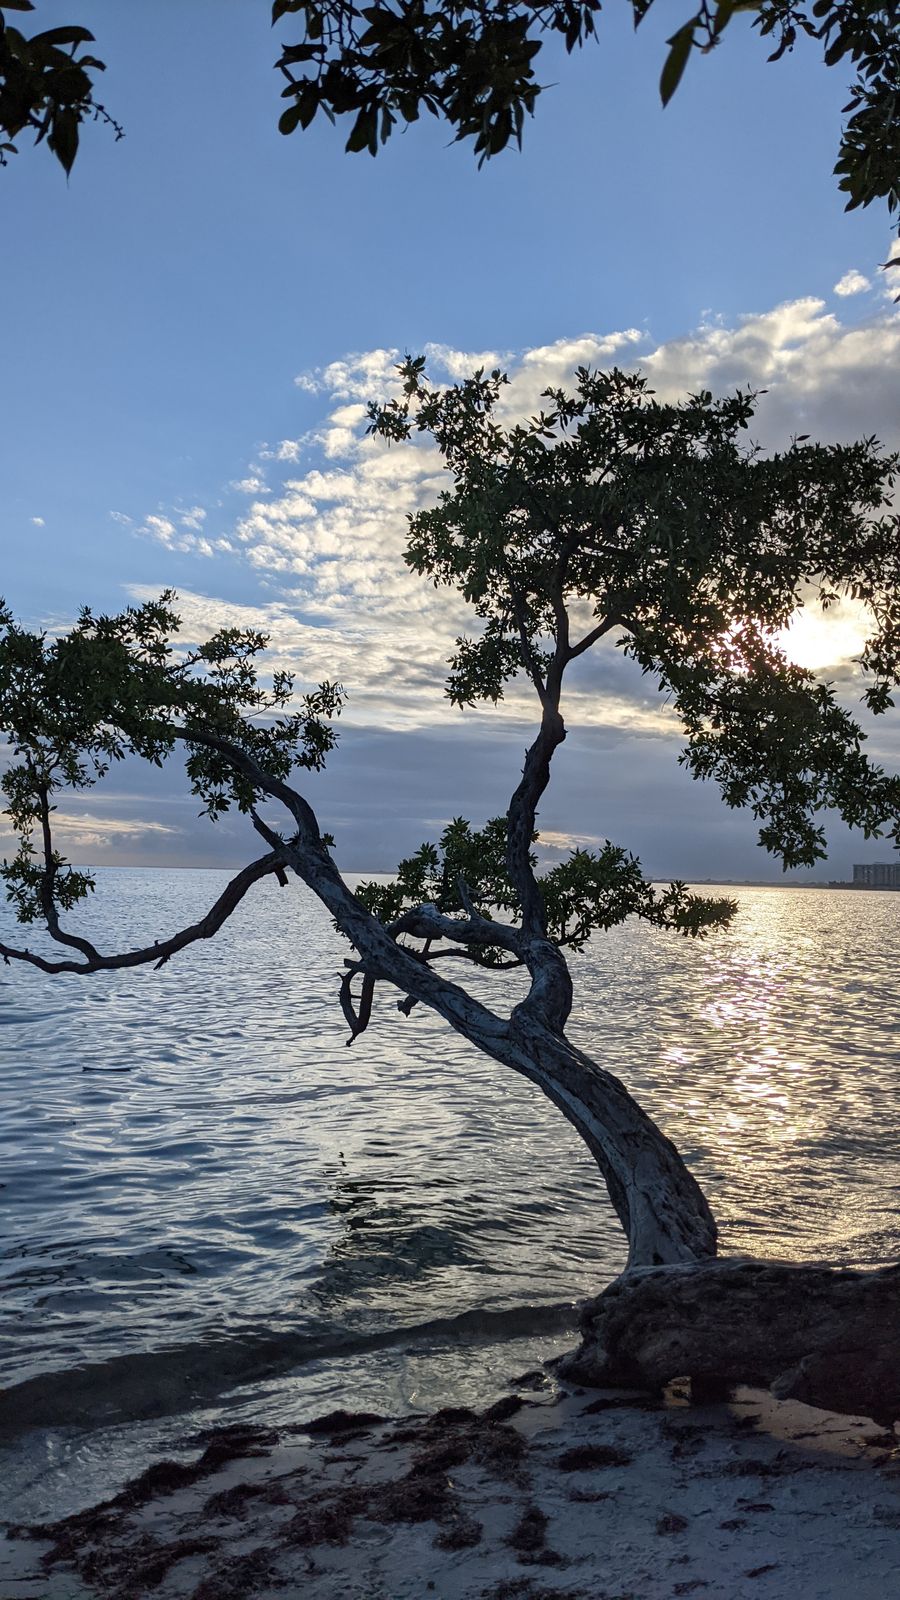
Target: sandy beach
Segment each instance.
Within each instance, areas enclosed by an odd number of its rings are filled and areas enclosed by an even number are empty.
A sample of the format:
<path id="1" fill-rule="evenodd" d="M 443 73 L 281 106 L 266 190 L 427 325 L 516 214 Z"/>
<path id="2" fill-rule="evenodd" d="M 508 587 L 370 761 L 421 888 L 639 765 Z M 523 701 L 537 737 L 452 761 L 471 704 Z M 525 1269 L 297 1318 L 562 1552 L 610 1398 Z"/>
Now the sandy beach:
<path id="1" fill-rule="evenodd" d="M 268 1600 L 301 1594 L 311 1600 L 663 1600 L 688 1595 L 719 1600 L 887 1600 L 900 1583 L 900 1468 L 893 1437 L 865 1421 L 834 1416 L 744 1390 L 728 1406 L 691 1406 L 677 1385 L 659 1404 L 624 1393 L 565 1390 L 537 1372 L 523 1375 L 487 1410 L 448 1409 L 430 1415 L 384 1419 L 368 1413 L 339 1412 L 279 1431 L 227 1428 L 186 1440 L 179 1459 L 155 1463 L 110 1500 L 41 1529 L 13 1529 L 0 1549 L 0 1596 L 8 1600 Z"/>

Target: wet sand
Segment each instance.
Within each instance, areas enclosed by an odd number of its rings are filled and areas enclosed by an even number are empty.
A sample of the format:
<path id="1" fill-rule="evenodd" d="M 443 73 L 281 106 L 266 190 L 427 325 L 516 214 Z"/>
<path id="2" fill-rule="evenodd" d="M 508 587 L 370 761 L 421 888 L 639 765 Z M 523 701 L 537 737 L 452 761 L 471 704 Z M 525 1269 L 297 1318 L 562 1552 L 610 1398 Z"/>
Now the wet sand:
<path id="1" fill-rule="evenodd" d="M 3 1600 L 268 1600 L 301 1595 L 312 1600 L 656 1600 L 692 1595 L 708 1600 L 884 1600 L 900 1583 L 900 1471 L 895 1438 L 863 1420 L 841 1418 L 744 1390 L 727 1406 L 690 1407 L 677 1387 L 662 1404 L 624 1393 L 561 1390 L 539 1371 L 522 1375 L 492 1407 L 392 1419 L 345 1411 L 278 1431 L 228 1427 L 187 1440 L 183 1459 L 155 1463 L 111 1500 L 52 1525 L 14 1531 L 0 1547 L 0 1595 Z"/>

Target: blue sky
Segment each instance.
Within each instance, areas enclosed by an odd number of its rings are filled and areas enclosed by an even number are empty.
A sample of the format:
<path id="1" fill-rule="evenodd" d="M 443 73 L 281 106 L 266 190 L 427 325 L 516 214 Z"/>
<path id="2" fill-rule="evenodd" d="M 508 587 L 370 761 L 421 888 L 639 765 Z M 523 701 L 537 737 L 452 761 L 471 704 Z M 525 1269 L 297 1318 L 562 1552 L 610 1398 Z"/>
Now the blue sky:
<path id="1" fill-rule="evenodd" d="M 38 1 L 40 24 L 84 20 L 109 67 L 102 94 L 128 136 L 89 127 L 69 185 L 46 153 L 27 149 L 0 174 L 6 411 L 0 442 L 3 590 L 16 611 L 31 621 L 63 626 L 83 600 L 106 608 L 174 584 L 194 635 L 232 617 L 273 626 L 277 655 L 314 679 L 330 667 L 352 694 L 341 752 L 313 795 L 348 867 L 382 868 L 456 812 L 480 817 L 502 808 L 519 766 L 531 712 L 523 697 L 499 715 L 453 716 L 441 700 L 441 650 L 466 619 L 405 574 L 401 559 L 403 515 L 435 491 L 434 463 L 376 459 L 359 443 L 362 400 L 389 383 L 396 351 L 430 349 L 451 375 L 485 352 L 511 367 L 522 401 L 580 361 L 644 362 L 660 388 L 767 386 L 759 434 L 773 444 L 802 426 L 836 438 L 874 431 L 893 440 L 900 414 L 900 325 L 876 269 L 888 250 L 888 219 L 876 210 L 846 216 L 831 173 L 846 82 L 805 50 L 775 66 L 740 21 L 711 58 L 693 60 L 670 108 L 661 111 L 656 87 L 666 34 L 685 8 L 662 0 L 655 21 L 633 36 L 622 3 L 600 17 L 601 45 L 571 59 L 548 49 L 540 76 L 555 82 L 526 129 L 525 148 L 477 170 L 471 151 L 433 123 L 397 135 L 377 159 L 343 155 L 343 135 L 325 123 L 285 141 L 276 131 L 279 80 L 271 68 L 290 19 L 272 35 L 265 0 Z M 544 821 L 559 839 L 612 837 L 639 850 L 654 873 L 777 876 L 777 865 L 755 850 L 753 826 L 692 789 L 674 766 L 672 735 L 645 691 L 603 658 L 577 684 L 568 715 L 574 729 Z M 241 861 L 245 853 L 239 826 L 199 833 L 173 775 L 154 791 L 143 773 L 124 772 L 71 808 L 71 851 L 99 861 Z M 831 873 L 872 855 L 837 829 Z"/>

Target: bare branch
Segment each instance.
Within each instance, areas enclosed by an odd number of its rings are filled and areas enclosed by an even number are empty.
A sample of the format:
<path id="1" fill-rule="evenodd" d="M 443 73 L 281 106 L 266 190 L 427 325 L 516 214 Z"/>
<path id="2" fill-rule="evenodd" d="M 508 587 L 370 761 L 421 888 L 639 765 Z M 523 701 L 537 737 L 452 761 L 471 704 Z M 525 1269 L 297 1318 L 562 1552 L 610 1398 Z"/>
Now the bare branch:
<path id="1" fill-rule="evenodd" d="M 375 979 L 374 974 L 363 971 L 359 1008 L 354 1007 L 351 984 L 353 978 L 360 969 L 362 963 L 352 963 L 349 970 L 342 976 L 339 997 L 342 1011 L 350 1029 L 350 1036 L 346 1042 L 349 1047 L 367 1028 L 370 1020 L 374 993 Z"/>
<path id="2" fill-rule="evenodd" d="M 621 619 L 614 616 L 607 616 L 575 645 L 569 647 L 568 660 L 573 660 L 587 651 L 607 633 L 617 626 L 621 626 Z"/>
<path id="3" fill-rule="evenodd" d="M 460 875 L 457 879 L 457 887 L 461 902 L 463 907 L 470 919 L 474 919 L 479 915 L 472 899 L 470 891 L 464 877 Z"/>
<path id="4" fill-rule="evenodd" d="M 108 956 L 101 955 L 86 941 L 76 941 L 82 949 L 87 946 L 85 962 L 52 961 L 26 949 L 18 949 L 0 942 L 0 954 L 7 964 L 11 961 L 21 961 L 50 974 L 68 973 L 88 975 L 101 971 L 119 970 L 152 963 L 159 968 L 175 954 L 197 940 L 210 938 L 217 932 L 253 885 L 268 874 L 282 872 L 288 859 L 287 855 L 273 852 L 250 864 L 237 874 L 202 919 L 163 941 L 156 941 L 153 945 Z M 62 942 L 75 943 L 74 936 L 68 936 Z"/>
<path id="5" fill-rule="evenodd" d="M 488 968 L 483 962 L 479 962 L 478 958 L 471 950 L 444 947 L 421 956 L 423 960 L 429 962 L 445 959 L 459 959 L 481 967 L 482 970 L 497 971 L 506 971 L 525 966 L 524 958 L 519 958 L 508 961 L 492 963 Z"/>
<path id="6" fill-rule="evenodd" d="M 521 954 L 523 940 L 521 931 L 510 925 L 493 921 L 472 911 L 466 920 L 441 913 L 435 906 L 426 904 L 410 909 L 395 921 L 387 931 L 393 939 L 403 932 L 422 939 L 444 939 L 456 943 L 486 947 L 500 947 L 517 955 Z"/>
<path id="7" fill-rule="evenodd" d="M 530 937 L 546 935 L 546 918 L 542 898 L 532 864 L 531 855 L 538 803 L 549 781 L 550 764 L 554 751 L 565 738 L 565 726 L 558 710 L 548 704 L 544 708 L 541 726 L 536 738 L 527 752 L 521 780 L 511 799 L 508 814 L 507 847 L 507 870 L 519 897 L 522 912 L 523 932 Z"/>
<path id="8" fill-rule="evenodd" d="M 513 612 L 518 630 L 523 663 L 543 706 L 547 699 L 547 686 L 542 675 L 529 637 L 523 596 L 519 590 L 510 584 L 510 594 Z"/>

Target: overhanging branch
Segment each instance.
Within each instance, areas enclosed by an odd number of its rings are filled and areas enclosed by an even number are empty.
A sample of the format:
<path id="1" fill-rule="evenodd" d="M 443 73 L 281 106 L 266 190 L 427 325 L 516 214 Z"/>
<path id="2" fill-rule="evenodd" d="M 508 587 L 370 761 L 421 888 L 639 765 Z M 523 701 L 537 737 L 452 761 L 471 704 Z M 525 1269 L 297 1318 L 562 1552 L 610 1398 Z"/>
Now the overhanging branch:
<path id="1" fill-rule="evenodd" d="M 167 939 L 135 950 L 104 956 L 85 940 L 76 942 L 87 953 L 84 961 L 53 961 L 27 949 L 19 949 L 0 942 L 0 954 L 5 962 L 20 961 L 50 974 L 69 973 L 83 975 L 124 969 L 152 963 L 158 968 L 165 964 L 172 956 L 196 941 L 212 937 L 221 927 L 254 884 L 269 874 L 283 873 L 288 857 L 284 852 L 272 851 L 249 865 L 236 875 L 203 918 Z M 76 943 L 73 935 L 62 942 Z"/>

